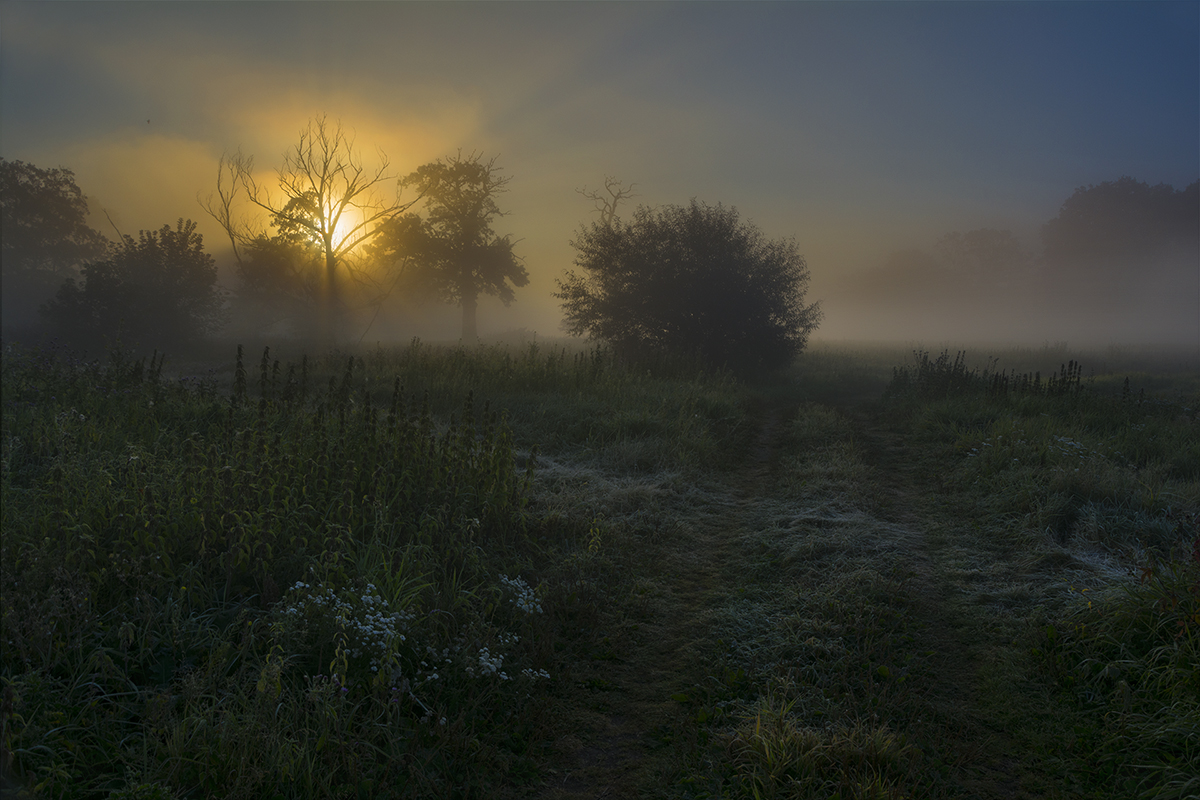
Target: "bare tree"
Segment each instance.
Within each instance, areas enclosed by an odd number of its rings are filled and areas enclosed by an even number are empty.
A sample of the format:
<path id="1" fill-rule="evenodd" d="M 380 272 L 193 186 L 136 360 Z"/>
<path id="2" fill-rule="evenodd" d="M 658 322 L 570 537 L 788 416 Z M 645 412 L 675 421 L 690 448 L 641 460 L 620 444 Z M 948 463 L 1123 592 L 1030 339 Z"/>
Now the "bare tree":
<path id="1" fill-rule="evenodd" d="M 611 225 L 615 221 L 617 208 L 620 201 L 638 196 L 632 191 L 636 184 L 631 184 L 625 188 L 623 182 L 606 175 L 604 181 L 604 194 L 597 190 L 588 190 L 586 186 L 575 191 L 583 196 L 593 201 L 596 209 L 600 214 L 600 225 L 605 226 Z"/>
<path id="2" fill-rule="evenodd" d="M 389 160 L 379 151 L 379 166 L 368 171 L 355 151 L 353 138 L 345 132 L 340 122 L 331 124 L 324 115 L 311 120 L 299 134 L 298 143 L 284 154 L 283 164 L 276 171 L 277 189 L 259 182 L 254 173 L 253 157 L 240 153 L 223 157 L 219 163 L 216 199 L 211 195 L 201 204 L 225 228 L 240 264 L 239 245 L 244 247 L 258 235 L 250 224 L 235 218 L 234 209 L 238 194 L 243 191 L 252 204 L 267 212 L 281 232 L 306 236 L 322 251 L 324 264 L 318 334 L 326 342 L 336 338 L 336 318 L 342 310 L 341 270 L 349 253 L 378 234 L 385 222 L 405 212 L 415 201 L 401 203 L 398 196 L 388 201 L 379 195 L 381 185 L 397 177 L 389 173 Z"/>

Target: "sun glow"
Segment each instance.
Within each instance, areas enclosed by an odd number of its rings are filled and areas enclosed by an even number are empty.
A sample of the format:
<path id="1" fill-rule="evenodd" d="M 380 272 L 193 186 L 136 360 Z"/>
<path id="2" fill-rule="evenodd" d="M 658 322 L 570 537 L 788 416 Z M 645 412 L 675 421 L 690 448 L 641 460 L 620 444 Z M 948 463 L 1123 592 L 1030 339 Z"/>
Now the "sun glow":
<path id="1" fill-rule="evenodd" d="M 335 250 L 341 248 L 354 233 L 354 228 L 358 223 L 353 215 L 348 211 L 342 214 L 334 228 L 332 242 Z"/>

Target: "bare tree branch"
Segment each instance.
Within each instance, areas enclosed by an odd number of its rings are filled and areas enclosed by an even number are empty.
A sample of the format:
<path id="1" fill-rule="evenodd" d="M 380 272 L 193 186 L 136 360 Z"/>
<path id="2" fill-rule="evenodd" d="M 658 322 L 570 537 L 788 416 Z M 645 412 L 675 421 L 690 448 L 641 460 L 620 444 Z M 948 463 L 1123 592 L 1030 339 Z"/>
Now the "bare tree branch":
<path id="1" fill-rule="evenodd" d="M 408 210 L 419 198 L 401 203 L 398 194 L 390 200 L 380 194 L 381 185 L 396 178 L 389 171 L 390 162 L 380 150 L 378 167 L 368 170 L 356 154 L 354 141 L 338 123 L 331 124 L 325 116 L 314 118 L 300 134 L 296 145 L 287 151 L 276 173 L 277 189 L 261 184 L 254 174 L 253 158 L 238 153 L 223 158 L 219 164 L 216 200 L 211 196 L 202 205 L 225 228 L 240 262 L 237 249 L 255 235 L 246 224 L 234 219 L 233 209 L 239 191 L 244 191 L 248 201 L 271 216 L 277 226 L 301 232 L 324 252 L 323 324 L 325 336 L 333 337 L 332 316 L 340 311 L 340 271 L 350 272 L 349 253 L 380 233 L 382 224 Z"/>
<path id="2" fill-rule="evenodd" d="M 197 199 L 206 212 L 218 222 L 229 237 L 235 259 L 240 266 L 243 262 L 239 246 L 243 248 L 263 231 L 256 230 L 244 220 L 235 217 L 234 209 L 241 184 L 239 178 L 242 171 L 249 172 L 252 168 L 252 160 L 244 156 L 239 151 L 233 155 L 222 155 L 219 161 L 216 188 L 216 199 L 211 193 L 203 200 Z"/>
<path id="3" fill-rule="evenodd" d="M 606 175 L 604 181 L 604 195 L 598 190 L 588 190 L 586 186 L 575 191 L 593 202 L 594 206 L 600 214 L 600 224 L 605 227 L 615 222 L 618 204 L 623 200 L 638 196 L 632 191 L 637 184 L 632 182 L 628 187 L 623 187 L 623 182 Z"/>

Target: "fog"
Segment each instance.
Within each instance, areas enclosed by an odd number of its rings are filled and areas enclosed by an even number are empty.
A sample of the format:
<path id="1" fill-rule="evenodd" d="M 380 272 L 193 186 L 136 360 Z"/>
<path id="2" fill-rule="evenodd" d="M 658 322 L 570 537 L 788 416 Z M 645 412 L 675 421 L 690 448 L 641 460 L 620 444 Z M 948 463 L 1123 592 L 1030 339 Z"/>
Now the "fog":
<path id="1" fill-rule="evenodd" d="M 1200 344 L 1200 204 L 1195 183 L 1180 191 L 1164 185 L 1153 187 L 1127 177 L 1075 190 L 1058 213 L 1030 236 L 989 228 L 947 234 L 921 248 L 898 249 L 871 267 L 832 283 L 825 294 L 829 319 L 826 335 L 877 340 L 908 339 L 949 342 L 1068 342 L 1083 346 L 1115 344 Z"/>
<path id="2" fill-rule="evenodd" d="M 290 4 L 286 13 L 264 4 L 112 4 L 3 4 L 0 8 L 0 157 L 45 169 L 68 168 L 89 204 L 88 225 L 111 240 L 191 219 L 217 269 L 229 315 L 218 337 L 251 340 L 304 334 L 280 309 L 247 302 L 228 236 L 200 204 L 213 191 L 222 154 L 254 155 L 255 176 L 268 183 L 308 122 L 322 114 L 345 125 L 368 169 L 385 153 L 395 178 L 458 152 L 492 158 L 511 180 L 497 199 L 496 235 L 509 238 L 528 278 L 509 305 L 487 295 L 478 300 L 481 337 L 561 336 L 562 311 L 552 293 L 576 256 L 569 242 L 598 214 L 580 191 L 614 176 L 636 192 L 619 210 L 701 201 L 735 207 L 769 238 L 794 238 L 813 275 L 808 295 L 825 310 L 816 338 L 941 343 L 1200 344 L 1200 251 L 1195 183 L 1200 175 L 1200 5 L 1183 3 L 432 4 Z M 457 340 L 462 311 L 398 281 L 385 298 L 361 296 L 341 335 L 347 341 Z M 4 277 L 4 337 L 49 335 L 37 310 L 82 263 L 64 263 L 51 281 L 21 282 L 7 259 Z"/>

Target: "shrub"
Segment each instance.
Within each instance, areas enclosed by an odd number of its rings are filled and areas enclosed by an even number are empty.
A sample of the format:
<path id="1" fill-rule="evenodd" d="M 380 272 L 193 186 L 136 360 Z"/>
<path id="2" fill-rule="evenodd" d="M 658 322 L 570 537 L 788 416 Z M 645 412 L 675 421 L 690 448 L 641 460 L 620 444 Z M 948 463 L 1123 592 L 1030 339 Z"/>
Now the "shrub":
<path id="1" fill-rule="evenodd" d="M 568 273 L 555 296 L 562 300 L 568 329 L 574 334 L 589 335 L 610 343 L 626 354 L 638 356 L 664 352 L 697 357 L 708 366 L 725 367 L 744 373 L 786 366 L 804 347 L 821 316 L 817 304 L 804 305 L 810 272 L 792 240 L 767 240 L 757 226 L 741 221 L 735 209 L 692 202 L 688 207 L 669 206 L 656 210 L 640 206 L 631 222 L 596 223 L 580 232 L 573 244 L 578 253 L 575 263 L 584 274 Z"/>

